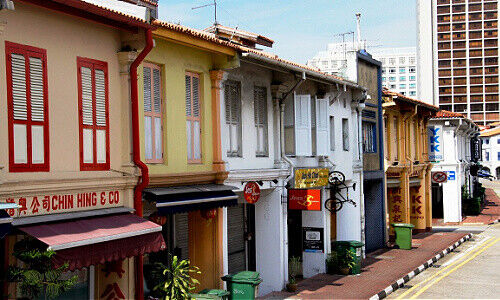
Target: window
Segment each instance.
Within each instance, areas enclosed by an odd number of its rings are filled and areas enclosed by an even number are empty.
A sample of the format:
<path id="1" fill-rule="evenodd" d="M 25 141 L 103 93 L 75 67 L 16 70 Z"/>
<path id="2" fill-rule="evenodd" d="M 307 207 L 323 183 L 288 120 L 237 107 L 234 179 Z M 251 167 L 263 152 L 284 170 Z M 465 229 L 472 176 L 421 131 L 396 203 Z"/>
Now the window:
<path id="1" fill-rule="evenodd" d="M 410 91 L 409 94 L 411 96 L 416 96 L 416 91 Z"/>
<path id="2" fill-rule="evenodd" d="M 386 72 L 386 68 L 383 68 L 382 70 L 382 74 L 385 74 Z"/>
<path id="3" fill-rule="evenodd" d="M 489 144 L 489 138 L 485 139 L 484 138 L 484 143 L 487 144 Z"/>
<path id="4" fill-rule="evenodd" d="M 406 68 L 399 68 L 399 73 L 403 74 L 406 73 Z"/>
<path id="5" fill-rule="evenodd" d="M 406 77 L 404 76 L 400 76 L 399 80 L 402 81 L 406 81 Z"/>
<path id="6" fill-rule="evenodd" d="M 485 152 L 486 156 L 486 161 L 490 161 L 490 153 L 487 151 Z"/>
<path id="7" fill-rule="evenodd" d="M 382 82 L 385 82 L 386 81 L 386 77 L 382 77 Z"/>
<path id="8" fill-rule="evenodd" d="M 257 136 L 257 143 L 256 156 L 268 156 L 268 137 L 267 106 L 267 89 L 264 87 L 254 87 L 254 117 Z"/>
<path id="9" fill-rule="evenodd" d="M 347 118 L 343 118 L 342 121 L 342 130 L 343 146 L 343 150 L 345 151 L 349 151 L 349 125 L 348 120 Z"/>
<path id="10" fill-rule="evenodd" d="M 375 153 L 376 151 L 376 124 L 372 122 L 363 122 L 362 127 L 363 141 L 362 139 L 363 145 L 363 152 L 366 153 Z"/>
<path id="11" fill-rule="evenodd" d="M 399 87 L 401 89 L 405 89 L 406 88 L 406 84 L 400 84 Z"/>
<path id="12" fill-rule="evenodd" d="M 226 81 L 224 90 L 225 96 L 225 119 L 228 126 L 229 134 L 229 148 L 227 154 L 228 156 L 233 157 L 241 156 L 242 147 L 241 146 L 242 141 L 241 136 L 242 136 L 241 129 L 242 131 L 241 116 L 241 86 L 240 82 L 232 81 Z"/>
<path id="13" fill-rule="evenodd" d="M 391 84 L 390 87 L 390 89 L 395 89 L 396 87 L 396 85 L 395 84 Z"/>
<path id="14" fill-rule="evenodd" d="M 389 73 L 396 73 L 396 69 L 394 68 L 390 68 L 389 71 Z"/>
<path id="15" fill-rule="evenodd" d="M 109 115 L 108 90 L 107 63 L 95 60 L 77 57 L 78 73 L 79 99 L 80 143 L 80 160 L 81 170 L 109 170 L 109 130 L 108 113 Z"/>
<path id="16" fill-rule="evenodd" d="M 396 59 L 394 58 L 389 58 L 389 63 L 390 65 L 394 65 L 396 61 Z"/>
<path id="17" fill-rule="evenodd" d="M 9 172 L 24 172 L 49 171 L 48 108 L 47 74 L 46 65 L 46 51 L 38 48 L 6 42 L 7 93 L 8 105 L 9 149 Z"/>
<path id="18" fill-rule="evenodd" d="M 500 138 L 498 139 L 497 140 L 497 144 L 500 144 Z"/>
<path id="19" fill-rule="evenodd" d="M 185 77 L 186 99 L 186 113 L 187 147 L 187 157 L 188 163 L 201 163 L 201 121 L 200 88 L 200 78 L 198 73 L 186 72 Z"/>
<path id="20" fill-rule="evenodd" d="M 330 154 L 329 145 L 329 117 L 329 99 L 316 99 L 315 106 L 315 122 L 316 144 L 316 155 L 321 156 L 327 156 Z"/>
<path id="21" fill-rule="evenodd" d="M 405 57 L 399 57 L 399 62 L 400 64 L 404 64 L 405 62 Z"/>
<path id="22" fill-rule="evenodd" d="M 414 83 L 410 83 L 409 86 L 409 88 L 416 88 L 416 84 Z"/>
<path id="23" fill-rule="evenodd" d="M 396 77 L 389 77 L 389 79 L 392 83 L 392 81 L 396 81 Z"/>
<path id="24" fill-rule="evenodd" d="M 498 152 L 497 155 L 497 160 L 499 160 L 500 162 L 500 152 Z"/>
<path id="25" fill-rule="evenodd" d="M 159 163 L 163 162 L 163 135 L 162 126 L 163 122 L 162 117 L 163 112 L 162 105 L 161 76 L 161 69 L 158 65 L 145 63 L 143 67 L 144 97 L 144 118 L 145 140 L 145 161 L 151 163 Z"/>
<path id="26" fill-rule="evenodd" d="M 409 73 L 415 73 L 416 71 L 416 67 L 409 67 Z"/>
<path id="27" fill-rule="evenodd" d="M 311 95 L 295 95 L 294 100 L 294 110 L 295 152 L 295 156 L 312 156 L 312 124 L 313 116 L 312 118 Z"/>
<path id="28" fill-rule="evenodd" d="M 411 64 L 415 64 L 416 60 L 416 58 L 414 57 L 410 57 L 409 60 L 410 65 Z"/>
<path id="29" fill-rule="evenodd" d="M 330 126 L 330 149 L 331 151 L 335 151 L 335 129 L 334 116 L 330 116 L 329 118 Z"/>
<path id="30" fill-rule="evenodd" d="M 411 81 L 415 81 L 416 80 L 416 76 L 409 76 L 409 80 Z"/>

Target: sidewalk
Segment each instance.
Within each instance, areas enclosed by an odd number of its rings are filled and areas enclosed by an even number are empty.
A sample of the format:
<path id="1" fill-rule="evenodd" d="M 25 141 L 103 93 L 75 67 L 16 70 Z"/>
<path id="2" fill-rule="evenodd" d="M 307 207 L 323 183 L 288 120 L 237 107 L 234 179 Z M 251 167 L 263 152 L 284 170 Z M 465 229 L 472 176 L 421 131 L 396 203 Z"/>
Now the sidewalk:
<path id="1" fill-rule="evenodd" d="M 407 274 L 465 236 L 465 233 L 445 232 L 433 232 L 420 234 L 413 236 L 413 249 L 409 251 L 397 249 L 381 249 L 369 254 L 363 262 L 362 274 L 355 276 L 347 276 L 320 274 L 308 279 L 299 282 L 297 293 L 280 292 L 276 292 L 266 295 L 261 299 L 283 299 L 288 298 L 315 299 L 334 299 L 332 298 L 368 299 Z"/>

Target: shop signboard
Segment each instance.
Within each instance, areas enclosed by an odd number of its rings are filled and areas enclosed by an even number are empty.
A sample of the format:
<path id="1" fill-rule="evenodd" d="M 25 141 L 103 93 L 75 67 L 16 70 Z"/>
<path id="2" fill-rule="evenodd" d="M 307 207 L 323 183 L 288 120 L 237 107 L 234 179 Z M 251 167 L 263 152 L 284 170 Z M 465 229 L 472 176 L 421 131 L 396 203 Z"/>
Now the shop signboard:
<path id="1" fill-rule="evenodd" d="M 243 191 L 244 195 L 244 197 L 247 203 L 254 204 L 260 199 L 260 195 L 261 193 L 259 185 L 255 182 L 251 181 L 245 184 Z"/>
<path id="2" fill-rule="evenodd" d="M 443 160 L 443 131 L 442 126 L 438 125 L 434 126 L 428 126 L 429 146 L 429 160 L 432 161 L 439 161 Z"/>
<path id="3" fill-rule="evenodd" d="M 402 223 L 406 221 L 406 208 L 403 197 L 402 193 L 402 189 L 399 187 L 392 188 L 387 188 L 388 207 L 389 213 L 389 223 Z M 390 234 L 394 234 L 393 228 L 391 225 L 390 230 Z"/>
<path id="4" fill-rule="evenodd" d="M 299 168 L 295 170 L 294 174 L 295 178 L 295 188 L 298 189 L 314 188 L 319 187 L 323 187 L 328 185 L 329 169 L 327 168 Z"/>
<path id="5" fill-rule="evenodd" d="M 411 202 L 410 209 L 411 207 L 410 214 L 410 219 L 411 223 L 415 226 L 415 229 L 426 229 L 425 216 L 425 200 L 420 191 L 421 187 L 419 186 L 417 187 L 410 187 L 410 196 Z"/>
<path id="6" fill-rule="evenodd" d="M 471 161 L 476 162 L 480 161 L 482 158 L 481 159 L 482 149 L 482 142 L 479 138 L 475 137 L 476 138 L 471 139 Z"/>
<path id="7" fill-rule="evenodd" d="M 93 210 L 102 208 L 119 207 L 123 206 L 123 195 L 121 191 L 115 190 L 107 191 L 95 191 L 72 193 L 44 194 L 39 194 L 27 196 L 13 196 L 0 200 L 1 202 L 14 203 L 19 205 L 19 209 L 7 209 L 7 213 L 12 217 L 23 217 L 80 211 Z"/>
<path id="8" fill-rule="evenodd" d="M 288 209 L 293 210 L 321 211 L 321 190 L 317 189 L 288 189 Z"/>
<path id="9" fill-rule="evenodd" d="M 323 228 L 303 227 L 303 251 L 306 252 L 318 252 L 320 253 L 324 251 L 324 232 Z"/>

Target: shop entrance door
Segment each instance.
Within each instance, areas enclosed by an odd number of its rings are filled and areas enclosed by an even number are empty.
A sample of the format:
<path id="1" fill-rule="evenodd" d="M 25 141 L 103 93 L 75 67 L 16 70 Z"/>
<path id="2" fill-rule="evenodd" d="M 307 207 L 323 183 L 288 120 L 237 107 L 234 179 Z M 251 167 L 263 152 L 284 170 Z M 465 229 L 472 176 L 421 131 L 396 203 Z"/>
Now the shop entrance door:
<path id="1" fill-rule="evenodd" d="M 443 188 L 441 184 L 437 183 L 432 183 L 432 218 L 442 219 L 444 217 L 443 196 Z"/>
<path id="2" fill-rule="evenodd" d="M 303 245 L 302 244 L 302 211 L 298 210 L 288 210 L 288 217 L 287 221 L 288 229 L 288 254 L 289 258 L 294 257 L 298 257 L 302 260 Z"/>
<path id="3" fill-rule="evenodd" d="M 256 267 L 255 240 L 255 206 L 248 204 L 238 204 L 240 205 L 229 207 L 227 209 L 227 226 L 228 248 L 228 273 L 231 274 L 246 270 L 255 271 Z"/>

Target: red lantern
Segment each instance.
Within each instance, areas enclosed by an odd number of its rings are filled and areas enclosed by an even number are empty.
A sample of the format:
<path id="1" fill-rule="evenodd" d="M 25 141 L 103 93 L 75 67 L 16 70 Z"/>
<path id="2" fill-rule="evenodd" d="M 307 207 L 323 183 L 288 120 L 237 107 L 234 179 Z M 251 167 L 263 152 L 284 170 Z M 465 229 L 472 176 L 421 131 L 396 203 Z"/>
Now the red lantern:
<path id="1" fill-rule="evenodd" d="M 163 226 L 167 221 L 167 217 L 165 216 L 161 216 L 156 213 L 156 212 L 149 216 L 149 220 L 159 225 Z"/>
<path id="2" fill-rule="evenodd" d="M 202 210 L 201 213 L 202 217 L 208 220 L 216 218 L 217 214 L 217 209 L 212 209 L 208 210 Z"/>

